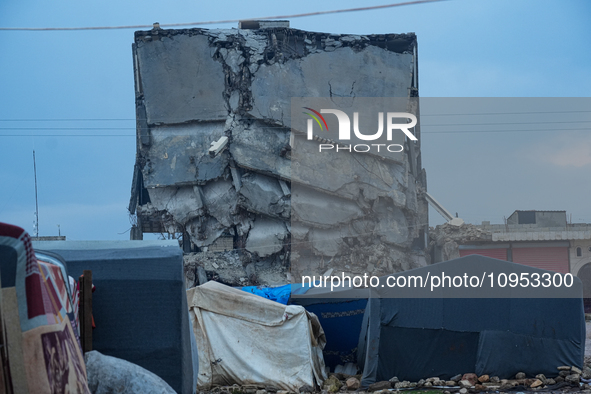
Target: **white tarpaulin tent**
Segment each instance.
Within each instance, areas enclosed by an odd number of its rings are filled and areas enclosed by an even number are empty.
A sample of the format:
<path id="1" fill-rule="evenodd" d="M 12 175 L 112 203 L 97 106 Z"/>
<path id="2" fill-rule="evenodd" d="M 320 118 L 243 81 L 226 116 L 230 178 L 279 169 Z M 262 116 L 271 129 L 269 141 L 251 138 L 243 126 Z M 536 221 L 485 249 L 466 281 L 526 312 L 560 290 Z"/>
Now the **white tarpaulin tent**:
<path id="1" fill-rule="evenodd" d="M 211 281 L 187 291 L 191 322 L 198 349 L 199 366 L 197 388 L 203 391 L 218 385 L 246 384 L 250 385 L 271 386 L 295 392 L 302 386 L 320 384 L 327 378 L 322 353 L 326 341 L 324 332 L 315 315 L 306 311 L 303 307 L 294 305 L 285 305 Z"/>

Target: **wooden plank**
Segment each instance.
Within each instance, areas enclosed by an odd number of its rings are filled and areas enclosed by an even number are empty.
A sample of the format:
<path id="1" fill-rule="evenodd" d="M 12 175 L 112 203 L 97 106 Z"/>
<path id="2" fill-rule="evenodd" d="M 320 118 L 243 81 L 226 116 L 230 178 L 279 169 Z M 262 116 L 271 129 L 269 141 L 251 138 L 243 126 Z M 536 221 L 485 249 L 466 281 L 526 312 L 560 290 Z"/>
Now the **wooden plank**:
<path id="1" fill-rule="evenodd" d="M 83 275 L 80 280 L 80 324 L 81 327 L 80 336 L 82 347 L 84 353 L 88 352 L 92 350 L 92 271 L 88 270 L 84 270 Z"/>

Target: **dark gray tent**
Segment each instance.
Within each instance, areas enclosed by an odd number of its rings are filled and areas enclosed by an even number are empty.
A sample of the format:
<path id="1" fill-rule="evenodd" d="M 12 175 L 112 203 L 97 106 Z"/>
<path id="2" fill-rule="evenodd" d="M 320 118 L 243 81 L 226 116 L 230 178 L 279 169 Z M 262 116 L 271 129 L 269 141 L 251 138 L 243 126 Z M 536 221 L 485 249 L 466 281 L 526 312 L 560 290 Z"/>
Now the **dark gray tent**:
<path id="1" fill-rule="evenodd" d="M 312 288 L 304 289 L 292 284 L 291 304 L 304 306 L 306 310 L 316 315 L 325 333 L 327 342 L 323 351 L 325 365 L 334 371 L 337 365 L 356 361 L 358 343 L 365 309 L 368 301 L 369 293 L 368 289 L 357 289 L 345 286 L 341 286 L 333 291 L 328 288 Z"/>
<path id="2" fill-rule="evenodd" d="M 93 350 L 132 362 L 158 375 L 179 393 L 194 393 L 192 358 L 187 304 L 184 283 L 182 251 L 176 241 L 41 241 L 32 243 L 35 250 L 57 253 L 66 261 L 69 275 L 77 279 L 86 270 L 92 270 L 96 290 L 93 295 L 93 315 L 97 326 L 93 331 Z"/>
<path id="3" fill-rule="evenodd" d="M 571 286 L 545 287 L 547 281 L 537 287 L 511 287 L 508 281 L 503 288 L 504 276 L 515 278 L 555 277 L 556 273 L 477 255 L 471 255 L 394 275 L 389 280 L 391 284 L 399 276 L 429 278 L 426 286 L 415 290 L 387 287 L 388 276 L 380 278 L 380 284 L 373 289 L 365 312 L 359 344 L 358 363 L 363 369 L 362 387 L 397 376 L 401 380 L 415 381 L 434 376 L 447 379 L 459 373 L 473 372 L 479 375 L 486 374 L 508 378 L 523 370 L 530 378 L 541 372 L 550 378 L 557 375 L 557 366 L 564 365 L 582 367 L 585 343 L 585 325 L 582 295 L 582 283 L 574 276 Z M 432 277 L 459 276 L 469 278 L 476 276 L 484 280 L 483 286 L 472 287 L 468 281 L 453 289 L 429 288 Z"/>

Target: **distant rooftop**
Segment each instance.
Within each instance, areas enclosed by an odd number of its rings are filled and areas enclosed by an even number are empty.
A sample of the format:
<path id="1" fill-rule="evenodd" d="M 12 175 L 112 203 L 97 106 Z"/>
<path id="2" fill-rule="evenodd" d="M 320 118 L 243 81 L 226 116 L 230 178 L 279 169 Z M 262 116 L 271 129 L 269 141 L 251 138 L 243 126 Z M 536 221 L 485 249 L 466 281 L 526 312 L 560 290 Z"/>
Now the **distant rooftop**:
<path id="1" fill-rule="evenodd" d="M 507 218 L 506 224 L 492 224 L 488 221 L 484 221 L 477 227 L 488 233 L 492 234 L 492 242 L 519 241 L 551 241 L 566 240 L 591 239 L 591 224 L 583 223 L 572 224 L 567 221 L 566 211 L 517 210 Z"/>

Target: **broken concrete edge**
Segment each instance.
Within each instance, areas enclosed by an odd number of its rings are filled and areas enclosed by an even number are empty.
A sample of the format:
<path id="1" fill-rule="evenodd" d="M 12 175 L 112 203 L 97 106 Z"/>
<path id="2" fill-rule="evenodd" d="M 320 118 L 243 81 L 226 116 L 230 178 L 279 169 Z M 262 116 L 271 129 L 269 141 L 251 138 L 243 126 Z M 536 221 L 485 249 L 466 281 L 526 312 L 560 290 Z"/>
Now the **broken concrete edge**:
<path id="1" fill-rule="evenodd" d="M 492 232 L 484 230 L 473 224 L 465 223 L 458 225 L 449 222 L 430 228 L 428 249 L 434 261 L 432 262 L 446 261 L 460 257 L 460 245 L 468 243 L 484 243 L 492 241 Z"/>
<path id="2" fill-rule="evenodd" d="M 350 45 L 353 43 L 361 43 L 381 47 L 390 51 L 398 53 L 412 52 L 417 40 L 415 32 L 403 33 L 373 34 L 360 35 L 358 34 L 338 34 L 323 32 L 316 32 L 306 31 L 288 27 L 274 26 L 269 27 L 257 29 L 209 29 L 199 28 L 177 29 L 156 29 L 135 31 L 134 36 L 135 42 L 142 41 L 150 41 L 164 37 L 173 37 L 177 35 L 210 35 L 216 38 L 218 42 L 223 43 L 230 36 L 236 35 L 242 32 L 251 32 L 261 34 L 271 34 L 276 33 L 288 34 L 299 38 L 303 38 L 305 44 L 312 46 L 317 46 L 324 45 L 324 47 L 334 45 L 333 41 L 339 41 L 344 45 Z"/>

